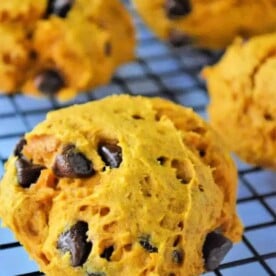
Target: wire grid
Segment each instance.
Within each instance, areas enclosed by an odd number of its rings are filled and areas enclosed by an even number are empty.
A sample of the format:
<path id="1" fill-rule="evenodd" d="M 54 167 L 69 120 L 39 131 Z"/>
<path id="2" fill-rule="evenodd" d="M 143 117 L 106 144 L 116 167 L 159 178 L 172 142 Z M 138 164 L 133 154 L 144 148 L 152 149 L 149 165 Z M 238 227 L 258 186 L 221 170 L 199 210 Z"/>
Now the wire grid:
<path id="1" fill-rule="evenodd" d="M 76 99 L 70 102 L 60 103 L 52 99 L 37 99 L 29 98 L 19 94 L 12 96 L 0 95 L 0 178 L 4 171 L 3 165 L 12 151 L 17 141 L 26 131 L 30 131 L 35 125 L 44 119 L 47 112 L 51 110 L 56 109 L 76 103 L 81 103 L 101 98 L 111 94 L 127 93 L 133 95 L 140 94 L 146 96 L 157 96 L 167 98 L 173 101 L 192 108 L 204 118 L 206 118 L 205 108 L 208 103 L 208 97 L 204 83 L 200 77 L 200 71 L 203 66 L 216 62 L 220 56 L 220 53 L 188 47 L 178 52 L 158 40 L 143 24 L 133 9 L 129 7 L 137 27 L 137 36 L 139 44 L 137 51 L 137 60 L 119 69 L 109 85 L 98 88 L 91 92 L 79 95 Z M 207 276 L 220 275 L 228 276 L 245 275 L 263 276 L 268 275 L 276 275 L 276 173 L 248 166 L 237 159 L 239 174 L 238 211 L 245 225 L 245 232 L 241 243 L 235 245 L 225 258 L 218 270 L 204 274 Z M 0 276 L 29 275 L 41 275 L 35 262 L 31 261 L 25 251 L 15 239 L 10 231 L 5 228 L 0 228 Z"/>

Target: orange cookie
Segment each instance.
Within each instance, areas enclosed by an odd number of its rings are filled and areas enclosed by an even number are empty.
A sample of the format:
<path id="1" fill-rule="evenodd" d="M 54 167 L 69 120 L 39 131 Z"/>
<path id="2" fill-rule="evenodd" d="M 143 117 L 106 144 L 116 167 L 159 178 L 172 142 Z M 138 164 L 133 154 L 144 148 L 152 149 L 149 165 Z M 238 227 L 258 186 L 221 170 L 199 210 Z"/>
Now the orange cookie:
<path id="1" fill-rule="evenodd" d="M 276 4 L 275 0 L 263 0 L 259 1 L 253 0 L 245 0 L 241 1 L 233 0 L 214 0 L 210 1 L 202 0 L 133 0 L 138 11 L 149 26 L 159 37 L 170 42 L 176 46 L 180 46 L 190 44 L 211 48 L 223 48 L 230 44 L 237 35 L 247 38 L 254 35 L 276 31 Z"/>
<path id="2" fill-rule="evenodd" d="M 0 46 L 0 90 L 9 94 L 20 91 L 25 94 L 55 96 L 63 100 L 73 98 L 80 90 L 87 90 L 106 83 L 110 80 L 113 73 L 118 66 L 134 58 L 135 38 L 134 29 L 129 15 L 119 0 L 28 0 L 24 1 L 18 0 L 0 0 L 0 33 L 2 42 Z"/>
<path id="3" fill-rule="evenodd" d="M 46 120 L 40 124 L 21 141 L 6 165 L 6 172 L 0 186 L 0 198 L 1 204 L 0 215 L 4 223 L 13 230 L 16 236 L 47 275 L 103 275 L 110 276 L 133 275 L 180 275 L 194 276 L 217 267 L 234 242 L 239 241 L 242 233 L 242 227 L 235 209 L 237 176 L 235 167 L 229 155 L 223 148 L 218 138 L 202 119 L 191 110 L 161 99 L 124 96 L 111 96 L 102 100 L 75 106 L 49 113 Z"/>
<path id="4" fill-rule="evenodd" d="M 228 147 L 244 160 L 255 165 L 276 169 L 276 93 L 275 89 L 276 73 L 276 34 L 257 37 L 245 42 L 241 39 L 237 39 L 232 46 L 230 46 L 223 58 L 217 65 L 207 68 L 204 72 L 207 82 L 211 99 L 209 111 L 211 122 L 215 129 L 223 135 Z"/>

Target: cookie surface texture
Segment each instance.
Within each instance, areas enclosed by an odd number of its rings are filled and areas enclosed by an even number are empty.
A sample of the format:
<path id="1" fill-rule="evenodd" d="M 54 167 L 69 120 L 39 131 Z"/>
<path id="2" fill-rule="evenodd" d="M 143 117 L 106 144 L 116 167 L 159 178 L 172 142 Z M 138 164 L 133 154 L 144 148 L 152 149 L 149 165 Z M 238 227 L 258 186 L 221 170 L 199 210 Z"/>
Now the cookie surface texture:
<path id="1" fill-rule="evenodd" d="M 224 56 L 218 64 L 205 70 L 203 74 L 206 78 L 211 99 L 209 108 L 210 120 L 215 129 L 223 135 L 229 148 L 234 151 L 244 160 L 255 165 L 276 169 L 276 162 L 275 158 L 276 152 L 276 95 L 274 81 L 275 83 L 276 57 L 276 34 L 259 36 L 246 42 L 239 39 L 227 50 Z"/>
<path id="2" fill-rule="evenodd" d="M 119 0 L 28 0 L 24 1 L 18 0 L 1 0 L 0 5 L 0 34 L 3 42 L 0 46 L 0 89 L 6 93 L 14 93 L 19 91 L 26 94 L 37 96 L 54 96 L 62 100 L 73 98 L 78 92 L 88 90 L 109 82 L 114 72 L 118 66 L 134 58 L 135 39 L 134 28 L 130 16 L 123 5 Z"/>
<path id="3" fill-rule="evenodd" d="M 11 228 L 16 236 L 47 275 L 104 275 L 108 276 L 131 275 L 198 275 L 204 271 L 215 269 L 233 244 L 241 239 L 242 227 L 235 210 L 237 177 L 235 167 L 227 152 L 222 147 L 218 138 L 202 119 L 191 110 L 159 98 L 132 97 L 123 95 L 115 96 L 49 113 L 46 120 L 25 136 L 18 144 L 15 151 L 6 164 L 6 171 L 0 186 L 0 196 L 1 204 L 0 215 L 5 225 Z"/>
<path id="4" fill-rule="evenodd" d="M 231 43 L 236 36 L 240 36 L 247 38 L 259 34 L 276 31 L 276 2 L 273 0 L 264 0 L 260 1 L 250 0 L 241 1 L 231 0 L 214 0 L 210 1 L 200 0 L 133 0 L 135 6 L 147 25 L 161 38 L 168 41 L 175 46 L 180 46 L 190 44 L 211 48 L 224 48 Z M 262 18 L 262 20 L 256 20 L 256 18 Z"/>

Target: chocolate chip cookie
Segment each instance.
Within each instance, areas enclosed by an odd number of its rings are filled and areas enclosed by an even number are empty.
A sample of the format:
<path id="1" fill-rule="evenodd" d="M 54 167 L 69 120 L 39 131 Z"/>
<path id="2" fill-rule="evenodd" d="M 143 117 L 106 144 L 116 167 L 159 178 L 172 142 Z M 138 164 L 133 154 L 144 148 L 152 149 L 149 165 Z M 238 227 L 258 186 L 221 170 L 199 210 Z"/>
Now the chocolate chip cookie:
<path id="1" fill-rule="evenodd" d="M 276 31 L 276 2 L 273 0 L 265 0 L 261 1 L 249 0 L 240 1 L 232 0 L 214 0 L 210 1 L 200 0 L 133 0 L 138 11 L 145 21 L 159 37 L 170 42 L 173 46 L 181 46 L 191 44 L 211 48 L 223 48 L 232 42 L 234 37 L 239 36 L 246 38 L 259 34 Z"/>
<path id="2" fill-rule="evenodd" d="M 72 99 L 79 91 L 87 90 L 108 82 L 116 68 L 134 57 L 135 39 L 134 29 L 129 15 L 120 0 L 28 0 L 24 1 L 18 0 L 0 0 L 0 34 L 2 43 L 0 45 L 0 91 L 7 93 L 13 93 L 21 91 L 25 94 L 39 96 L 43 95 L 54 96 L 62 100 Z"/>
<path id="3" fill-rule="evenodd" d="M 109 276 L 134 275 L 198 275 L 204 271 L 216 269 L 234 242 L 241 240 L 242 227 L 235 211 L 237 175 L 235 167 L 229 155 L 224 149 L 218 137 L 204 121 L 191 110 L 165 100 L 121 95 L 67 108 L 49 113 L 46 120 L 22 138 L 6 165 L 6 171 L 0 186 L 0 216 L 5 224 L 12 229 L 16 236 L 47 275 L 104 275 Z"/>
<path id="4" fill-rule="evenodd" d="M 203 73 L 206 79 L 211 99 L 209 111 L 211 122 L 216 130 L 223 134 L 228 147 L 235 152 L 244 160 L 255 165 L 276 169 L 276 93 L 275 89 L 276 63 L 276 34 L 258 36 L 246 42 L 241 39 L 237 39 L 232 46 L 229 47 L 221 61 L 213 67 L 206 68 Z"/>

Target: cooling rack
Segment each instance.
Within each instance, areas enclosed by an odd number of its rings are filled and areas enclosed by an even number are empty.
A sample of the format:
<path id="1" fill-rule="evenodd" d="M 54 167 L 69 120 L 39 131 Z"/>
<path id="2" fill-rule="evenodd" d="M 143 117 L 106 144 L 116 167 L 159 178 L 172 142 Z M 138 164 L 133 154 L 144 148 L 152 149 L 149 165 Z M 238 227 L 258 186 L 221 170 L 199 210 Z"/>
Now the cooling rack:
<path id="1" fill-rule="evenodd" d="M 178 51 L 159 41 L 154 36 L 143 24 L 133 9 L 128 5 L 137 27 L 138 48 L 137 53 L 137 60 L 119 69 L 109 85 L 98 88 L 91 92 L 79 95 L 73 102 L 60 103 L 52 99 L 46 99 L 40 100 L 29 98 L 19 94 L 12 96 L 0 95 L 0 177 L 2 177 L 4 169 L 4 164 L 18 140 L 26 131 L 30 131 L 36 124 L 43 120 L 48 111 L 61 108 L 70 104 L 81 103 L 101 98 L 111 94 L 127 93 L 133 95 L 140 94 L 146 96 L 157 96 L 167 98 L 173 101 L 192 108 L 204 118 L 207 118 L 205 110 L 208 100 L 208 95 L 203 81 L 200 76 L 200 71 L 203 66 L 217 61 L 222 53 L 188 47 Z M 245 226 L 245 232 L 241 243 L 234 246 L 221 265 L 216 271 L 204 274 L 208 276 L 220 275 L 227 276 L 252 275 L 257 276 L 276 275 L 276 173 L 249 166 L 236 159 L 239 172 L 238 211 Z M 35 262 L 31 261 L 25 251 L 15 239 L 9 230 L 5 228 L 0 228 L 0 276 L 22 276 L 41 275 Z"/>

